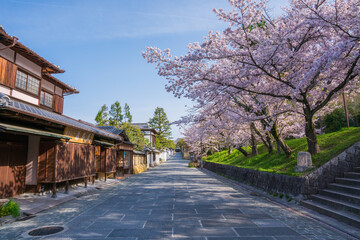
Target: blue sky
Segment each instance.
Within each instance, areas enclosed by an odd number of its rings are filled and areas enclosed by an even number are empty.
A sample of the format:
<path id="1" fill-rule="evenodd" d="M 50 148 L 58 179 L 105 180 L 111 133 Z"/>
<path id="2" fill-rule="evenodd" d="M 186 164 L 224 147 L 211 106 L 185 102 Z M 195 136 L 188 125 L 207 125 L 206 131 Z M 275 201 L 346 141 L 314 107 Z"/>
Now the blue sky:
<path id="1" fill-rule="evenodd" d="M 200 42 L 210 29 L 217 30 L 223 29 L 225 25 L 218 20 L 212 9 L 217 8 L 227 9 L 229 5 L 226 0 L 106 0 L 102 1 L 88 0 L 42 0 L 0 0 L 0 23 L 10 35 L 17 36 L 21 42 L 50 61 L 67 71 L 63 74 L 56 75 L 59 79 L 79 90 L 80 94 L 68 96 L 65 100 L 64 114 L 77 119 L 93 122 L 97 112 L 103 104 L 109 105 L 118 100 L 122 105 L 129 103 L 134 122 L 147 122 L 157 106 L 163 107 L 170 121 L 178 120 L 181 116 L 186 115 L 187 106 L 191 106 L 191 102 L 185 99 L 178 99 L 167 93 L 164 87 L 166 80 L 158 76 L 154 66 L 145 62 L 140 53 L 148 46 L 156 46 L 163 49 L 169 48 L 177 55 L 185 54 L 187 44 L 191 42 Z M 280 14 L 285 1 L 277 0 L 271 0 L 270 5 L 275 15 Z M 175 139 L 180 136 L 179 130 L 173 126 L 173 135 Z"/>

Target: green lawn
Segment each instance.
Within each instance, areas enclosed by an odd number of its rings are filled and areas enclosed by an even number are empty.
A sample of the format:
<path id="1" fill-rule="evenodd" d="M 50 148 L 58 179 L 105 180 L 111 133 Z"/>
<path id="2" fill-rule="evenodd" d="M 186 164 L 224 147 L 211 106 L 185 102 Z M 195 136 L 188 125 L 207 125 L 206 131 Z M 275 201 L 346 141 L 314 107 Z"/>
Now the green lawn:
<path id="1" fill-rule="evenodd" d="M 307 173 L 295 173 L 294 168 L 296 165 L 296 156 L 299 151 L 307 151 L 307 143 L 305 138 L 297 139 L 286 140 L 287 144 L 295 151 L 290 158 L 286 158 L 285 154 L 278 155 L 276 150 L 276 148 L 272 154 L 268 154 L 265 146 L 261 145 L 258 146 L 259 154 L 256 156 L 244 157 L 239 151 L 235 150 L 229 156 L 227 150 L 219 152 L 205 158 L 205 161 L 217 163 L 237 166 L 239 167 L 255 169 L 263 171 L 280 173 L 281 174 L 294 175 L 299 176 L 304 175 Z M 318 141 L 321 151 L 321 152 L 313 156 L 312 157 L 314 166 L 318 167 L 325 163 L 348 148 L 360 140 L 360 128 L 351 128 L 349 129 L 345 128 L 339 131 L 318 136 Z M 251 149 L 247 149 L 249 153 Z"/>

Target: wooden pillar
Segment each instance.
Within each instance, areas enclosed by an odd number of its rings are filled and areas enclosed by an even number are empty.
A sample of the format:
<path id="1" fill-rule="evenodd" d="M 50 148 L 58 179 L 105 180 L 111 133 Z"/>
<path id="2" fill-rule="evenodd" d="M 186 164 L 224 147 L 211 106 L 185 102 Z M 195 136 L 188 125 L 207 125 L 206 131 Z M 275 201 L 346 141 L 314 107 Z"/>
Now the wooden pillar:
<path id="1" fill-rule="evenodd" d="M 65 187 L 65 194 L 68 194 L 69 192 L 69 182 L 67 179 Z"/>
<path id="2" fill-rule="evenodd" d="M 57 197 L 56 192 L 57 191 L 56 186 L 56 182 L 54 182 L 53 185 L 52 194 L 51 198 L 56 198 Z"/>
<path id="3" fill-rule="evenodd" d="M 107 179 L 107 172 L 105 170 L 105 183 Z"/>
<path id="4" fill-rule="evenodd" d="M 40 196 L 41 188 L 41 184 L 37 183 L 37 186 L 36 184 L 34 195 L 39 194 Z"/>
<path id="5" fill-rule="evenodd" d="M 95 183 L 95 176 L 92 176 L 92 185 L 96 184 Z"/>
<path id="6" fill-rule="evenodd" d="M 84 179 L 84 186 L 85 184 L 84 188 L 88 188 L 87 187 L 88 178 L 86 176 Z"/>

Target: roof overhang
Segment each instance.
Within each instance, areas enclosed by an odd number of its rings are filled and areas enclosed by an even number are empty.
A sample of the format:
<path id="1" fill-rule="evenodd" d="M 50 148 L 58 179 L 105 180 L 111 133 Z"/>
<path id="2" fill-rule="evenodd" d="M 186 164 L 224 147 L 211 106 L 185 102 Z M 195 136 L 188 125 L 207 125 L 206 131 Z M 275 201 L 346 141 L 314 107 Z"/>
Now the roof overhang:
<path id="1" fill-rule="evenodd" d="M 93 140 L 93 143 L 106 146 L 111 147 L 115 146 L 116 145 L 108 142 L 96 140 Z"/>
<path id="2" fill-rule="evenodd" d="M 10 124 L 0 123 L 0 131 L 4 131 L 11 132 L 26 134 L 33 135 L 43 136 L 60 139 L 69 140 L 70 140 L 70 138 L 64 135 L 50 132 L 36 129 L 28 128 L 20 126 Z"/>

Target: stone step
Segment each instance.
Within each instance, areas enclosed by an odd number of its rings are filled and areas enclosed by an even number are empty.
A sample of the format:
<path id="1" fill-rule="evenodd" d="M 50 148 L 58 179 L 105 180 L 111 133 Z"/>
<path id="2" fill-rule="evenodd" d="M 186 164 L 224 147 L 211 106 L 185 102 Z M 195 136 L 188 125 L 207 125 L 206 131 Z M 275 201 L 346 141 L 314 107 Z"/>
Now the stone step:
<path id="1" fill-rule="evenodd" d="M 326 206 L 310 200 L 305 200 L 307 201 L 302 201 L 301 204 L 302 205 L 308 208 L 316 211 L 324 215 L 334 218 L 338 220 L 346 223 L 353 226 L 360 228 L 360 217 L 344 211 L 340 211 L 335 209 L 328 206 Z"/>
<path id="2" fill-rule="evenodd" d="M 345 172 L 344 175 L 345 178 L 358 179 L 360 179 L 360 172 Z"/>
<path id="3" fill-rule="evenodd" d="M 360 196 L 355 195 L 353 194 L 345 193 L 334 190 L 324 189 L 325 190 L 320 190 L 320 195 L 329 197 L 346 202 L 352 204 L 359 205 L 360 207 Z"/>
<path id="4" fill-rule="evenodd" d="M 360 172 L 360 167 L 354 167 L 353 171 L 356 172 Z"/>
<path id="5" fill-rule="evenodd" d="M 313 202 L 315 202 L 328 206 L 337 210 L 343 211 L 347 211 L 353 214 L 359 215 L 360 218 L 360 206 L 355 204 L 353 204 L 343 201 L 330 197 L 318 195 L 311 195 L 310 197 Z"/>
<path id="6" fill-rule="evenodd" d="M 335 179 L 336 183 L 338 183 L 346 185 L 356 186 L 360 187 L 360 179 L 343 178 L 342 178 L 337 178 Z"/>
<path id="7" fill-rule="evenodd" d="M 328 188 L 334 190 L 345 193 L 347 193 L 360 196 L 360 187 L 344 185 L 342 184 L 333 183 L 328 185 Z"/>

